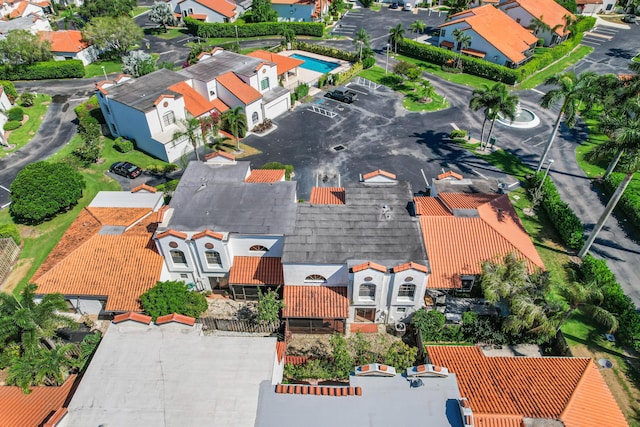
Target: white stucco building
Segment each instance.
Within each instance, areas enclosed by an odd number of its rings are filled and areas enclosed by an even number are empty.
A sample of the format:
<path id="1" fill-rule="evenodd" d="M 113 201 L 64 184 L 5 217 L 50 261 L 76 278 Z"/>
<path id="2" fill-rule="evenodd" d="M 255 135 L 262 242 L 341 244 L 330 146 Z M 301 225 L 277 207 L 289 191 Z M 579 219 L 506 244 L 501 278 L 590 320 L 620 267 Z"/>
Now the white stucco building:
<path id="1" fill-rule="evenodd" d="M 81 60 L 85 66 L 93 62 L 97 59 L 99 52 L 93 45 L 83 39 L 81 31 L 75 30 L 63 30 L 59 31 L 43 31 L 38 33 L 41 39 L 50 42 L 51 50 L 55 60 L 60 61 L 68 60 L 72 59 Z"/>
<path id="2" fill-rule="evenodd" d="M 570 34 L 567 28 L 567 19 L 574 19 L 576 17 L 554 0 L 503 0 L 497 7 L 523 27 L 534 31 L 534 35 L 538 38 L 544 39 L 544 46 L 552 46 L 560 43 L 566 40 Z M 535 19 L 542 21 L 550 29 L 546 30 L 541 28 L 534 29 Z"/>
<path id="3" fill-rule="evenodd" d="M 233 1 L 229 0 L 171 0 L 171 6 L 177 19 L 181 19 L 187 17 L 193 18 L 203 22 L 220 23 L 229 22 L 233 22 L 244 10 Z"/>
<path id="4" fill-rule="evenodd" d="M 577 0 L 577 13 L 584 15 L 593 15 L 601 13 L 611 13 L 615 11 L 616 0 Z"/>

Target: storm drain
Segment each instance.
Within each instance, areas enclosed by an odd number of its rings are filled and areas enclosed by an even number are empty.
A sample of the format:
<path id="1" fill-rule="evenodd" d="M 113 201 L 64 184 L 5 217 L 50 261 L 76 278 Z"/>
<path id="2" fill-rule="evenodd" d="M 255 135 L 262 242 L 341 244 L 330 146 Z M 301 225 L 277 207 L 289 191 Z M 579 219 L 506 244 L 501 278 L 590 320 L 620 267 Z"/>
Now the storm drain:
<path id="1" fill-rule="evenodd" d="M 344 150 L 347 148 L 343 145 L 338 145 L 336 146 L 335 146 L 331 149 L 335 152 L 339 152 Z"/>

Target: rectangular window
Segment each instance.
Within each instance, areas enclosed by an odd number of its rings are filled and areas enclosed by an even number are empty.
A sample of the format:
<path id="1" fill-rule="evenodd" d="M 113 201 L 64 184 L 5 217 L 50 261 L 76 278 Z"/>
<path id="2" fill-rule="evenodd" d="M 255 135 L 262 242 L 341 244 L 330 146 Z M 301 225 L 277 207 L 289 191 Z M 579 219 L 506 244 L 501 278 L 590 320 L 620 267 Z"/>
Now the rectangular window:
<path id="1" fill-rule="evenodd" d="M 187 264 L 186 259 L 184 252 L 183 252 L 179 250 L 171 250 L 170 253 L 173 264 L 182 264 L 186 265 Z"/>
<path id="2" fill-rule="evenodd" d="M 415 290 L 416 286 L 412 284 L 405 283 L 401 285 L 400 286 L 398 292 L 398 298 L 406 298 L 413 299 L 415 294 Z"/>
<path id="3" fill-rule="evenodd" d="M 184 279 L 188 279 L 188 274 L 180 274 L 180 278 Z"/>
<path id="4" fill-rule="evenodd" d="M 354 322 L 366 322 L 371 323 L 375 322 L 375 318 L 376 310 L 375 308 L 355 308 L 355 315 Z"/>
<path id="5" fill-rule="evenodd" d="M 359 298 L 363 300 L 367 300 L 374 301 L 375 299 L 375 295 L 376 287 L 374 284 L 366 283 L 365 284 L 361 284 L 359 288 Z"/>
<path id="6" fill-rule="evenodd" d="M 221 258 L 220 254 L 216 251 L 206 251 L 205 253 L 207 264 L 214 267 L 220 268 L 222 267 Z"/>
<path id="7" fill-rule="evenodd" d="M 397 308 L 397 314 L 402 314 L 406 313 L 406 307 L 401 307 Z"/>
<path id="8" fill-rule="evenodd" d="M 171 110 L 163 115 L 163 123 L 165 126 L 169 126 L 171 124 L 175 123 L 175 116 L 173 112 Z"/>
<path id="9" fill-rule="evenodd" d="M 446 33 L 446 30 L 445 29 L 441 29 L 440 33 L 440 37 L 445 37 Z"/>
<path id="10" fill-rule="evenodd" d="M 269 78 L 267 77 L 261 80 L 261 89 L 264 90 L 270 89 L 269 88 Z"/>

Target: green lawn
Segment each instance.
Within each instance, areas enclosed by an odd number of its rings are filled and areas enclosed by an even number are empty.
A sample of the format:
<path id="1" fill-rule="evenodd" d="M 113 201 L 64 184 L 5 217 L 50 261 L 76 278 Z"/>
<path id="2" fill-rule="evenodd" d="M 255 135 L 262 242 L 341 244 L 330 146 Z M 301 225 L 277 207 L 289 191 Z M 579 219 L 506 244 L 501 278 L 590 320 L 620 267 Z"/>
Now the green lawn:
<path id="1" fill-rule="evenodd" d="M 594 48 L 590 46 L 579 46 L 576 50 L 566 57 L 558 61 L 547 68 L 533 75 L 526 79 L 517 86 L 518 89 L 531 89 L 536 87 L 543 83 L 548 78 L 563 71 L 564 70 L 577 62 L 592 52 Z"/>
<path id="2" fill-rule="evenodd" d="M 186 28 L 178 27 L 168 28 L 166 33 L 160 28 L 153 28 L 149 29 L 149 28 L 145 29 L 145 34 L 152 34 L 162 39 L 167 40 L 188 35 L 188 31 Z"/>
<path id="3" fill-rule="evenodd" d="M 533 170 L 528 167 L 515 155 L 508 151 L 500 149 L 492 152 L 488 151 L 478 151 L 479 146 L 477 144 L 463 143 L 463 146 L 489 163 L 521 180 L 528 174 L 534 174 Z"/>
<path id="4" fill-rule="evenodd" d="M 433 64 L 422 60 L 401 55 L 394 55 L 395 58 L 399 60 L 403 60 L 420 66 L 426 72 L 445 79 L 451 82 L 468 86 L 475 88 L 482 88 L 484 84 L 491 86 L 496 83 L 494 81 L 480 77 L 464 73 L 450 73 L 443 71 L 439 65 Z"/>
<path id="5" fill-rule="evenodd" d="M 85 78 L 100 77 L 104 78 L 104 73 L 110 74 L 119 73 L 122 71 L 122 65 L 121 61 L 97 61 L 86 66 L 85 67 Z M 102 68 L 102 67 L 104 67 L 104 72 Z"/>
<path id="6" fill-rule="evenodd" d="M 136 6 L 133 10 L 132 12 L 132 16 L 135 17 L 141 14 L 150 9 L 150 7 L 146 6 Z"/>
<path id="7" fill-rule="evenodd" d="M 45 115 L 51 100 L 50 95 L 38 94 L 34 101 L 34 106 L 26 108 L 19 105 L 23 110 L 28 119 L 21 127 L 10 132 L 8 139 L 8 143 L 12 145 L 16 146 L 10 150 L 0 149 L 0 158 L 4 157 L 22 147 L 31 140 L 37 131 Z"/>

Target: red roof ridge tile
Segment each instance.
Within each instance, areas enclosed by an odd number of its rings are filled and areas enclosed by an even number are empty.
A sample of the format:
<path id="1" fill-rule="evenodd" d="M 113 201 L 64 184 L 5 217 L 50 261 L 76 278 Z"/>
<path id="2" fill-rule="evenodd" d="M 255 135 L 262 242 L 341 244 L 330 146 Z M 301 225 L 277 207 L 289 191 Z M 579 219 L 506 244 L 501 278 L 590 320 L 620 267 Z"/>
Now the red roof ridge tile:
<path id="1" fill-rule="evenodd" d="M 155 106 L 159 105 L 162 101 L 163 99 L 168 98 L 175 99 L 175 95 L 171 94 L 161 94 L 154 102 L 154 106 Z"/>
<path id="2" fill-rule="evenodd" d="M 122 323 L 122 322 L 131 320 L 140 323 L 147 324 L 147 325 L 151 323 L 152 317 L 150 316 L 135 312 L 130 312 L 123 313 L 121 314 L 115 315 L 112 321 L 115 324 Z"/>
<path id="3" fill-rule="evenodd" d="M 407 263 L 401 264 L 393 267 L 392 270 L 395 274 L 396 273 L 410 269 L 412 269 L 426 273 L 428 273 L 428 269 L 427 266 L 413 262 L 409 262 Z"/>
<path id="4" fill-rule="evenodd" d="M 188 236 L 187 234 L 173 229 L 169 229 L 156 235 L 156 239 L 161 239 L 168 236 L 172 236 L 183 240 L 186 240 Z"/>
<path id="5" fill-rule="evenodd" d="M 204 237 L 211 237 L 218 240 L 223 240 L 225 236 L 221 233 L 214 232 L 214 231 L 207 228 L 203 231 L 195 234 L 192 236 L 192 240 L 197 240 Z"/>
<path id="6" fill-rule="evenodd" d="M 131 193 L 136 193 L 142 191 L 146 191 L 152 193 L 156 193 L 157 191 L 157 189 L 156 188 L 146 184 L 147 183 L 144 183 L 136 187 L 131 190 Z"/>
<path id="7" fill-rule="evenodd" d="M 65 416 L 68 412 L 68 409 L 64 407 L 61 407 L 53 413 L 53 415 L 48 419 L 46 423 L 43 424 L 43 427 L 54 427 L 58 426 L 58 424 Z"/>
<path id="8" fill-rule="evenodd" d="M 275 387 L 275 393 L 280 394 L 294 394 L 318 396 L 341 397 L 354 396 L 362 396 L 362 391 L 361 387 L 343 386 L 319 386 L 299 384 L 293 385 L 277 384 Z"/>
<path id="9" fill-rule="evenodd" d="M 160 316 L 155 320 L 156 325 L 161 325 L 173 322 L 180 323 L 185 325 L 192 326 L 195 324 L 195 318 L 180 314 L 176 313 L 168 314 L 169 315 Z"/>
<path id="10" fill-rule="evenodd" d="M 230 160 L 234 160 L 235 161 L 236 159 L 234 155 L 221 150 L 219 150 L 214 152 L 206 154 L 205 156 L 205 160 L 209 160 L 218 156 L 226 158 Z"/>
<path id="11" fill-rule="evenodd" d="M 463 176 L 462 175 L 452 171 L 453 170 L 450 170 L 436 176 L 438 180 L 441 180 L 447 178 L 454 178 L 458 180 L 462 180 L 463 178 Z"/>
<path id="12" fill-rule="evenodd" d="M 301 356 L 285 355 L 284 358 L 285 364 L 299 365 L 303 365 L 307 363 L 309 359 L 305 356 Z"/>
<path id="13" fill-rule="evenodd" d="M 164 219 L 164 216 L 169 209 L 169 205 L 164 205 L 157 211 L 157 215 L 156 222 L 158 223 L 162 223 Z"/>
<path id="14" fill-rule="evenodd" d="M 379 271 L 385 273 L 387 272 L 387 268 L 385 266 L 371 262 L 367 262 L 357 265 L 351 267 L 352 272 L 354 273 L 362 271 L 367 269 L 371 269 Z"/>
<path id="15" fill-rule="evenodd" d="M 277 341 L 276 344 L 276 349 L 277 361 L 282 363 L 284 359 L 286 365 L 286 342 L 284 341 Z"/>
<path id="16" fill-rule="evenodd" d="M 397 178 L 395 174 L 379 169 L 377 170 L 363 175 L 363 179 L 366 180 L 378 176 L 383 176 L 394 180 Z"/>

